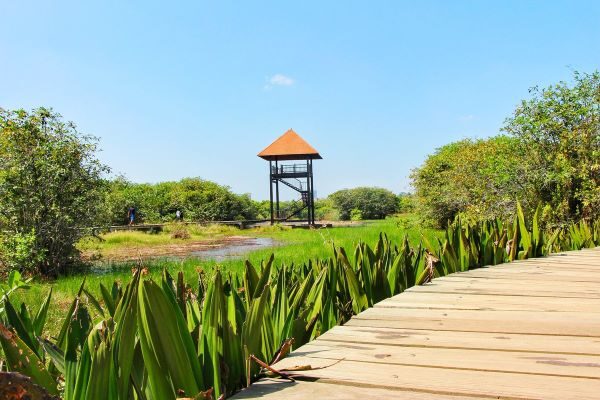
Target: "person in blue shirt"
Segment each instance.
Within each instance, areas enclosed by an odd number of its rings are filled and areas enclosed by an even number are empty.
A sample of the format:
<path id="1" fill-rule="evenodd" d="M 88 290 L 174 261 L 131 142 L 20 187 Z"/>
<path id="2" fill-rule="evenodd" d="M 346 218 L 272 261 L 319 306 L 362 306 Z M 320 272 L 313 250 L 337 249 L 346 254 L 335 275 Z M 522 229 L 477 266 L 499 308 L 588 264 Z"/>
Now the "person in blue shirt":
<path id="1" fill-rule="evenodd" d="M 135 215 L 136 211 L 134 207 L 132 206 L 131 206 L 128 211 L 128 215 L 129 225 L 133 225 L 135 221 Z"/>

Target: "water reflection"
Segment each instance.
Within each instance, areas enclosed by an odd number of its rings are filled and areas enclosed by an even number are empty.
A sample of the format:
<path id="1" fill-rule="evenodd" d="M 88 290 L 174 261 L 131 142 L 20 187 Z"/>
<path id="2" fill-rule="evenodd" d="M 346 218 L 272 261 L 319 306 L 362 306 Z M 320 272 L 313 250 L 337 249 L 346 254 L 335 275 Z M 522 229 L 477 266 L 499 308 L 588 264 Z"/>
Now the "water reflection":
<path id="1" fill-rule="evenodd" d="M 234 259 L 240 259 L 249 253 L 253 251 L 277 246 L 278 244 L 273 238 L 263 237 L 252 238 L 248 237 L 233 241 L 214 247 L 210 247 L 182 254 L 172 255 L 166 255 L 153 257 L 149 257 L 142 259 L 142 263 L 151 267 L 162 261 L 179 261 L 193 259 L 204 261 L 210 261 L 221 262 Z M 125 271 L 137 265 L 139 261 L 130 260 L 126 261 L 102 260 L 95 261 L 88 271 L 94 274 L 102 275 L 114 272 Z"/>

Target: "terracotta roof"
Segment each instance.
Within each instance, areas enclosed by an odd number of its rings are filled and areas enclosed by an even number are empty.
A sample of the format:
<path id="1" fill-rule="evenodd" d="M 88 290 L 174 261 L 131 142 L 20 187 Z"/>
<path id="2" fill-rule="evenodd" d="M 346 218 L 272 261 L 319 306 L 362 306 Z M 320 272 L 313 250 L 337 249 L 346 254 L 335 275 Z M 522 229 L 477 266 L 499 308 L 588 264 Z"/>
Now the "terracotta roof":
<path id="1" fill-rule="evenodd" d="M 257 155 L 260 157 L 267 160 L 283 160 L 306 159 L 320 159 L 322 158 L 316 150 L 295 132 L 291 129 L 290 129 Z"/>

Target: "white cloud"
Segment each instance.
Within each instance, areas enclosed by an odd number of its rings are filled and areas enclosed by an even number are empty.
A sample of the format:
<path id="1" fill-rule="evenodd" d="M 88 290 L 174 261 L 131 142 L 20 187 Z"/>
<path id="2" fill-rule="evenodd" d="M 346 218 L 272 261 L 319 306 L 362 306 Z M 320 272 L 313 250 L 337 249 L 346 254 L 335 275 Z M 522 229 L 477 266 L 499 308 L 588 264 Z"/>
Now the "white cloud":
<path id="1" fill-rule="evenodd" d="M 292 86 L 295 82 L 296 81 L 292 78 L 282 74 L 276 74 L 270 77 L 267 77 L 267 84 L 265 85 L 265 89 L 270 89 L 274 86 Z"/>
<path id="2" fill-rule="evenodd" d="M 475 119 L 475 116 L 471 114 L 467 115 L 464 115 L 459 117 L 458 120 L 462 122 L 467 122 L 471 121 Z"/>

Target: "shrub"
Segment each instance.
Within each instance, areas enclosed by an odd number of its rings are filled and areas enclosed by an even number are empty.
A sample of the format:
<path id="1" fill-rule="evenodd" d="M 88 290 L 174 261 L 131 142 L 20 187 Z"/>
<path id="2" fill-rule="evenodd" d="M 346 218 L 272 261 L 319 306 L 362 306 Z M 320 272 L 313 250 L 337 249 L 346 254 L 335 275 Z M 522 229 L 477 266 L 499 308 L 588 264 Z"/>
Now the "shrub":
<path id="1" fill-rule="evenodd" d="M 402 193 L 398 195 L 398 211 L 401 213 L 411 213 L 415 211 L 417 207 L 417 203 L 416 196 L 410 193 Z"/>
<path id="2" fill-rule="evenodd" d="M 185 227 L 179 227 L 179 228 L 173 231 L 170 236 L 174 239 L 188 239 L 191 237 L 190 234 Z"/>
<path id="3" fill-rule="evenodd" d="M 19 270 L 30 273 L 35 273 L 37 266 L 45 259 L 45 253 L 44 249 L 39 249 L 36 245 L 36 235 L 34 230 L 28 233 L 18 233 L 0 236 L 0 272 L 7 272 L 13 270 Z"/>
<path id="4" fill-rule="evenodd" d="M 372 187 L 360 187 L 352 189 L 346 189 L 338 191 L 330 195 L 329 198 L 339 213 L 340 220 L 348 220 L 352 218 L 352 210 L 359 210 L 362 219 L 382 219 L 397 212 L 398 210 L 398 197 L 390 191 L 385 189 Z"/>
<path id="5" fill-rule="evenodd" d="M 518 197 L 528 211 L 538 202 L 534 190 L 522 176 L 527 176 L 530 166 L 525 159 L 522 148 L 517 139 L 503 136 L 482 140 L 463 140 L 443 146 L 427 157 L 423 165 L 412 172 L 411 177 L 415 192 L 418 213 L 431 225 L 444 227 L 459 214 L 463 214 L 470 218 L 481 219 L 498 217 L 502 219 L 513 217 L 515 210 L 515 201 Z"/>
<path id="6" fill-rule="evenodd" d="M 315 215 L 317 220 L 335 221 L 340 219 L 339 212 L 335 206 L 332 200 L 328 198 L 322 199 L 315 200 Z"/>
<path id="7" fill-rule="evenodd" d="M 353 221 L 359 221 L 363 219 L 362 213 L 360 209 L 354 208 L 353 210 L 352 208 L 350 215 L 350 219 Z"/>

